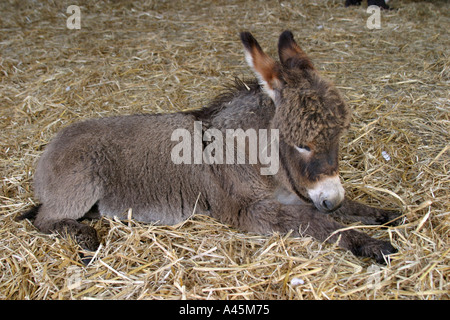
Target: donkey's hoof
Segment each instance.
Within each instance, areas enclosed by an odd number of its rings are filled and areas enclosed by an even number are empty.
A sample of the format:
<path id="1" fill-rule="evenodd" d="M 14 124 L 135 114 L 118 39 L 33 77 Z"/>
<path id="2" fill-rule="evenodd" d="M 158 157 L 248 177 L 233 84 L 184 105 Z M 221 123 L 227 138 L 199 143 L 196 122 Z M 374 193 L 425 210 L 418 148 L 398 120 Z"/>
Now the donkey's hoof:
<path id="1" fill-rule="evenodd" d="M 76 242 L 84 249 L 91 251 L 96 251 L 100 243 L 97 234 L 96 230 L 92 227 L 76 221 L 71 219 L 64 219 L 54 224 L 54 230 L 67 235 L 73 237 Z"/>
<path id="2" fill-rule="evenodd" d="M 376 224 L 380 224 L 388 226 L 396 226 L 400 224 L 402 219 L 398 218 L 403 214 L 399 211 L 391 210 L 380 210 L 376 218 L 378 223 Z"/>
<path id="3" fill-rule="evenodd" d="M 384 264 L 386 263 L 385 256 L 399 252 L 396 248 L 392 246 L 392 244 L 386 241 L 382 241 L 382 244 L 380 244 L 379 248 L 374 250 L 374 257 L 377 263 Z"/>
<path id="4" fill-rule="evenodd" d="M 86 249 L 90 251 L 96 251 L 100 244 L 100 242 L 98 238 L 96 230 L 92 227 L 85 225 L 83 229 L 81 230 L 80 234 L 76 235 L 75 238 L 78 244 L 84 249 Z"/>
<path id="5" fill-rule="evenodd" d="M 359 256 L 363 256 L 367 257 L 374 258 L 376 262 L 382 264 L 386 264 L 385 256 L 396 253 L 398 250 L 392 246 L 392 244 L 386 241 L 372 239 L 372 241 L 368 242 L 356 247 L 351 250 L 355 255 Z"/>

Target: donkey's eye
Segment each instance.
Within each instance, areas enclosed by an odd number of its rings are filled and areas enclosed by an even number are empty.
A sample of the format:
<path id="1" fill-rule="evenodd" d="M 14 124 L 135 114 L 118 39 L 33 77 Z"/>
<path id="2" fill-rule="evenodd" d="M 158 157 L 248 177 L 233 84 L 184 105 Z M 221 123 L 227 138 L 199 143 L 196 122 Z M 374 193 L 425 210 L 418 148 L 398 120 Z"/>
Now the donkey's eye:
<path id="1" fill-rule="evenodd" d="M 298 145 L 300 146 L 296 146 L 296 149 L 301 153 L 306 152 L 310 152 L 311 150 L 308 146 L 302 145 Z"/>

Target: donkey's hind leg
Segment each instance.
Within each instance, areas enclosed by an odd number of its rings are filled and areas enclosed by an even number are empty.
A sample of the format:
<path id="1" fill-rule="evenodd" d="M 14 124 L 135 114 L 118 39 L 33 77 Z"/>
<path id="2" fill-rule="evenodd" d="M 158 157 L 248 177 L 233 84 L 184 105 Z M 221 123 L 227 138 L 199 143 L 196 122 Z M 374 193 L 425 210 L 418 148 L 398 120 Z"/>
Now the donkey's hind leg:
<path id="1" fill-rule="evenodd" d="M 366 225 L 383 225 L 394 226 L 400 224 L 400 219 L 401 213 L 397 211 L 389 210 L 385 210 L 372 207 L 350 200 L 346 198 L 343 202 L 340 208 L 335 211 L 331 214 L 332 217 L 347 223 L 360 222 Z"/>
<path id="2" fill-rule="evenodd" d="M 98 247 L 100 243 L 96 230 L 92 227 L 77 221 L 77 219 L 82 218 L 89 208 L 85 209 L 84 207 L 78 207 L 76 211 L 73 211 L 71 215 L 65 214 L 60 214 L 62 210 L 50 205 L 44 203 L 40 206 L 39 211 L 33 224 L 42 232 L 47 233 L 55 232 L 63 236 L 68 236 L 73 237 L 76 242 L 84 249 L 95 251 Z"/>

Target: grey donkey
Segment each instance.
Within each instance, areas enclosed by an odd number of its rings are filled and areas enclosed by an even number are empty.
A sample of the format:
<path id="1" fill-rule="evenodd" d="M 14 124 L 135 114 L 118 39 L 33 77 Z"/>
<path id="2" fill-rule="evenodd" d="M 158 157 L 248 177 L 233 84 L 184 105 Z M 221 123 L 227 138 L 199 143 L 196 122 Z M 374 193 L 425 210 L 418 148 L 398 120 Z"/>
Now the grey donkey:
<path id="1" fill-rule="evenodd" d="M 279 63 L 265 54 L 255 38 L 248 32 L 240 33 L 246 60 L 255 73 L 257 79 L 249 82 L 238 80 L 230 90 L 220 95 L 206 107 L 193 111 L 168 114 L 147 114 L 93 119 L 73 124 L 61 130 L 46 148 L 38 162 L 34 179 L 35 194 L 40 204 L 24 214 L 22 218 L 34 218 L 34 225 L 44 233 L 55 232 L 72 236 L 84 248 L 95 251 L 100 241 L 94 228 L 79 221 L 92 215 L 126 218 L 129 208 L 137 221 L 169 225 L 176 224 L 190 217 L 194 212 L 208 215 L 240 230 L 263 234 L 292 232 L 294 236 L 309 235 L 321 241 L 335 242 L 359 256 L 371 257 L 381 263 L 385 261 L 384 256 L 397 251 L 389 242 L 375 239 L 359 231 L 346 229 L 334 219 L 367 224 L 384 224 L 396 219 L 400 213 L 369 207 L 345 198 L 338 171 L 339 138 L 348 129 L 351 116 L 350 110 L 334 85 L 321 77 L 311 61 L 295 41 L 291 31 L 285 31 L 280 35 L 278 45 Z M 243 145 L 231 140 L 244 132 Z M 268 168 L 269 150 L 274 164 Z M 260 142 L 259 150 L 249 144 Z M 256 133 L 259 139 L 251 139 L 251 133 Z"/>

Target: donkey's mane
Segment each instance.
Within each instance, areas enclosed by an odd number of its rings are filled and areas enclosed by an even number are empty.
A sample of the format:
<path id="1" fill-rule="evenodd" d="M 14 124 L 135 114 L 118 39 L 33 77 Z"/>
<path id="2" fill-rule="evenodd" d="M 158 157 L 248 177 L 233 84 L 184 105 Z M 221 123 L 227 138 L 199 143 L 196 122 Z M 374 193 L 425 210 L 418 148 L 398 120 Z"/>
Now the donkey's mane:
<path id="1" fill-rule="evenodd" d="M 205 120 L 213 118 L 217 114 L 226 107 L 227 103 L 233 100 L 235 97 L 243 95 L 250 95 L 257 94 L 261 92 L 261 88 L 259 84 L 256 79 L 241 79 L 237 77 L 234 80 L 234 81 L 225 86 L 224 90 L 213 99 L 208 105 L 196 110 L 188 112 L 193 115 L 197 120 Z"/>

